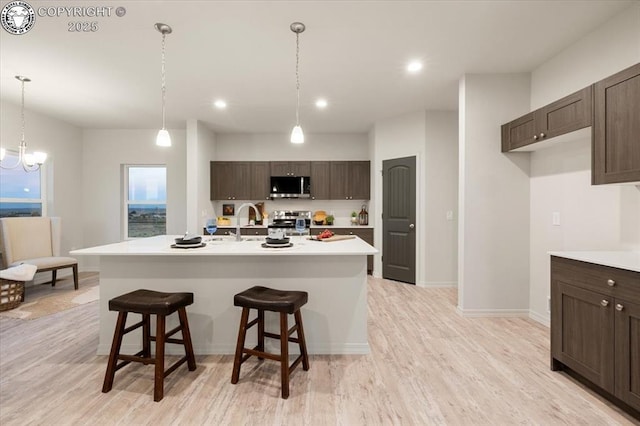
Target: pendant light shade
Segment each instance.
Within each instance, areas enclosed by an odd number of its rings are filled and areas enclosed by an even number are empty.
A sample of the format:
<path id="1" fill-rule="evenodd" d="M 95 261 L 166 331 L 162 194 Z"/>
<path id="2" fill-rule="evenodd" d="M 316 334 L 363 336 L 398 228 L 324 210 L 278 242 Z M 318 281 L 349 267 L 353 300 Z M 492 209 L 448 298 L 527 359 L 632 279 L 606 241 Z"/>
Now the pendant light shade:
<path id="1" fill-rule="evenodd" d="M 291 143 L 296 144 L 300 144 L 304 143 L 304 135 L 302 129 L 299 125 L 296 125 L 293 129 L 291 135 L 291 140 L 290 138 Z"/>
<path id="2" fill-rule="evenodd" d="M 172 32 L 171 26 L 161 23 L 156 23 L 154 28 L 162 34 L 162 64 L 161 68 L 162 82 L 162 129 L 158 133 L 156 139 L 156 146 L 169 147 L 171 146 L 171 138 L 169 133 L 166 129 L 165 122 L 166 87 L 165 74 L 165 41 L 166 35 Z"/>
<path id="3" fill-rule="evenodd" d="M 299 22 L 295 22 L 290 25 L 290 29 L 296 34 L 296 93 L 297 97 L 296 108 L 296 124 L 292 131 L 291 136 L 290 142 L 294 144 L 300 144 L 304 143 L 304 135 L 301 127 L 299 121 L 300 88 L 299 69 L 299 34 L 305 31 L 305 25 Z"/>

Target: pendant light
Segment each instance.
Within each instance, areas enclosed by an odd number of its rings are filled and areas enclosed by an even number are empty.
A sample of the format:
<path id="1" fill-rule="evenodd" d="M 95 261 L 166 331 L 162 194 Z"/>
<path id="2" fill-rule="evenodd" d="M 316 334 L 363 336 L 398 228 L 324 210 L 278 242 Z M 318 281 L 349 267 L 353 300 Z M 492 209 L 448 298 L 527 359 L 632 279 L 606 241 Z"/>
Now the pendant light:
<path id="1" fill-rule="evenodd" d="M 299 123 L 299 110 L 300 98 L 299 91 L 300 93 L 299 70 L 299 34 L 305 31 L 305 25 L 299 22 L 295 22 L 290 25 L 290 29 L 296 34 L 296 93 L 297 97 L 296 108 L 296 124 L 292 131 L 290 142 L 296 144 L 300 144 L 304 143 L 304 135 L 301 127 Z"/>
<path id="2" fill-rule="evenodd" d="M 162 129 L 158 132 L 156 140 L 156 145 L 166 147 L 171 146 L 171 139 L 169 133 L 166 129 L 165 122 L 166 85 L 165 78 L 165 41 L 166 35 L 172 33 L 172 29 L 169 25 L 161 23 L 156 23 L 154 28 L 162 34 L 162 65 L 161 69 L 162 79 Z"/>
<path id="3" fill-rule="evenodd" d="M 21 81 L 22 90 L 21 105 L 21 121 L 22 125 L 21 130 L 21 141 L 18 150 L 18 161 L 14 164 L 10 166 L 3 162 L 6 154 L 5 148 L 0 148 L 0 168 L 7 169 L 14 169 L 20 166 L 27 172 L 37 171 L 46 160 L 48 154 L 41 152 L 27 153 L 27 146 L 25 140 L 25 118 L 24 107 L 25 103 L 24 98 L 24 84 L 31 81 L 29 78 L 19 75 L 14 77 L 20 81 Z"/>

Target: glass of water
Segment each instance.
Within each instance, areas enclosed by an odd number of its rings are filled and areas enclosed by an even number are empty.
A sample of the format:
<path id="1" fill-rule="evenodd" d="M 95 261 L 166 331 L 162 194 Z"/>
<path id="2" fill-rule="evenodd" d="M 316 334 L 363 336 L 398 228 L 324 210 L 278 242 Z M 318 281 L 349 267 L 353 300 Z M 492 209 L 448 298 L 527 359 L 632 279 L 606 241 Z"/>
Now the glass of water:
<path id="1" fill-rule="evenodd" d="M 217 230 L 217 219 L 215 218 L 211 218 L 207 220 L 205 227 L 207 231 L 210 235 L 210 237 L 209 241 L 213 241 L 212 235 L 213 236 Z"/>
<path id="2" fill-rule="evenodd" d="M 306 222 L 304 218 L 296 218 L 295 227 L 296 231 L 299 233 L 300 239 L 301 241 L 302 239 L 302 235 L 306 229 Z"/>

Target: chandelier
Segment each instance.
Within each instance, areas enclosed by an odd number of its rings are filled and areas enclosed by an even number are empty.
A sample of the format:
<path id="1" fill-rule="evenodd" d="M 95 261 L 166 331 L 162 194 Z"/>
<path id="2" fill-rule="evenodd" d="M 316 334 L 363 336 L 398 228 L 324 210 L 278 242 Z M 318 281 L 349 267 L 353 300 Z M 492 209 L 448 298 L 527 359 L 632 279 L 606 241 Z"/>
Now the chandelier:
<path id="1" fill-rule="evenodd" d="M 41 152 L 27 153 L 27 148 L 25 140 L 25 134 L 24 93 L 24 83 L 32 81 L 28 78 L 20 75 L 14 77 L 21 81 L 22 90 L 21 111 L 21 121 L 22 125 L 21 130 L 21 141 L 18 150 L 18 161 L 10 166 L 4 160 L 7 152 L 5 148 L 0 148 L 0 168 L 7 169 L 14 169 L 20 166 L 27 172 L 37 171 L 46 160 L 48 154 Z"/>
<path id="2" fill-rule="evenodd" d="M 299 71 L 299 34 L 305 31 L 305 24 L 299 22 L 295 22 L 290 25 L 290 29 L 296 34 L 296 92 L 297 96 L 296 109 L 296 124 L 292 131 L 290 141 L 295 144 L 300 144 L 304 143 L 304 135 L 301 127 L 299 123 L 299 103 L 300 98 L 299 94 L 300 90 Z"/>

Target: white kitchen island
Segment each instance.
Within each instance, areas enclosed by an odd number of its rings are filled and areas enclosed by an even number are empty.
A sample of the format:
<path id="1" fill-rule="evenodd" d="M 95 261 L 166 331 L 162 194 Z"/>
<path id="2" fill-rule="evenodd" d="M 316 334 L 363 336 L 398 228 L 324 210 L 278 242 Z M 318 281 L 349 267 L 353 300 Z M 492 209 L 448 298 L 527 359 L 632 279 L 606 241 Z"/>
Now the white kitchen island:
<path id="1" fill-rule="evenodd" d="M 233 305 L 233 295 L 255 285 L 259 285 L 284 290 L 300 290 L 309 292 L 309 301 L 302 309 L 302 313 L 308 349 L 310 354 L 365 354 L 369 352 L 367 336 L 367 293 L 366 256 L 377 253 L 376 249 L 358 238 L 331 242 L 320 242 L 292 237 L 293 246 L 288 248 L 262 248 L 263 238 L 252 238 L 237 242 L 227 237 L 208 242 L 206 247 L 187 249 L 170 248 L 176 236 L 159 236 L 71 251 L 74 256 L 100 256 L 100 331 L 97 354 L 109 354 L 117 314 L 108 310 L 108 300 L 138 288 L 169 292 L 194 292 L 194 304 L 187 309 L 194 349 L 197 354 L 234 354 L 241 309 Z M 123 350 L 132 353 L 140 347 L 140 336 L 134 332 L 124 337 Z M 277 314 L 266 312 L 267 330 L 278 332 Z M 177 324 L 176 314 L 168 318 L 167 330 Z M 180 353 L 181 347 L 169 344 L 168 353 Z M 139 321 L 140 315 L 130 314 L 128 324 Z M 248 334 L 248 338 L 255 339 L 255 334 Z"/>

